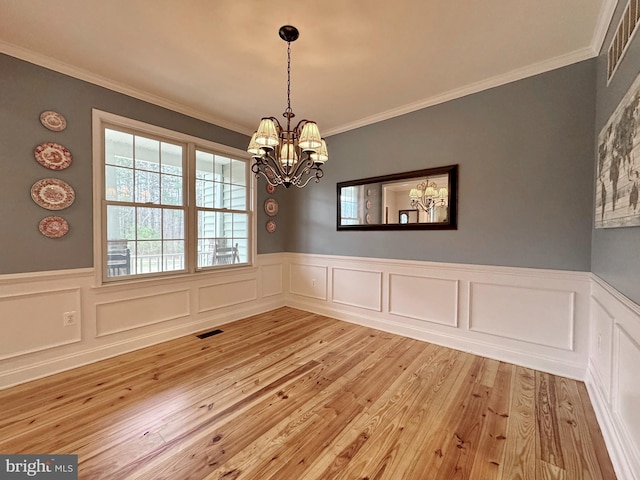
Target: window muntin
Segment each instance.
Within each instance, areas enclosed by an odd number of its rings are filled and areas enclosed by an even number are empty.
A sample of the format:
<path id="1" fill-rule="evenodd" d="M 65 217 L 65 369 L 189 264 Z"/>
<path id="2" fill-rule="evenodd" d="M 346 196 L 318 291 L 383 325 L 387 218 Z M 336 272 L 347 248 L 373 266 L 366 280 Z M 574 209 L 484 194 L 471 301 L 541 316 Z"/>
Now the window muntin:
<path id="1" fill-rule="evenodd" d="M 103 186 L 102 207 L 103 282 L 135 277 L 192 272 L 200 270 L 246 265 L 251 261 L 251 222 L 249 170 L 247 160 L 202 146 L 191 137 L 184 142 L 119 126 L 101 125 L 103 133 Z M 191 179 L 186 172 L 194 172 Z M 192 200 L 186 196 L 191 191 Z"/>

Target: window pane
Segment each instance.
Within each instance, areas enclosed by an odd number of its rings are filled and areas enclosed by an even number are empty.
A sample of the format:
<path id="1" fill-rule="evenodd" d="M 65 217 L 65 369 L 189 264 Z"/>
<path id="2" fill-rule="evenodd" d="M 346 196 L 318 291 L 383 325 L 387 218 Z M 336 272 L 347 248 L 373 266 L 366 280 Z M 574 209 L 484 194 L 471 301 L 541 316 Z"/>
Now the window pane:
<path id="1" fill-rule="evenodd" d="M 136 273 L 140 274 L 149 273 L 157 273 L 163 271 L 162 245 L 162 241 L 138 241 L 136 244 L 136 254 L 135 258 L 136 264 Z"/>
<path id="2" fill-rule="evenodd" d="M 231 167 L 232 168 L 231 181 L 234 185 L 246 186 L 246 175 L 247 163 L 243 161 L 236 160 L 232 160 Z"/>
<path id="3" fill-rule="evenodd" d="M 182 210 L 170 209 L 163 209 L 163 239 L 168 240 L 175 239 L 184 240 L 185 237 L 184 232 L 184 213 Z"/>
<path id="4" fill-rule="evenodd" d="M 247 237 L 248 225 L 248 214 L 241 214 L 235 213 L 232 215 L 233 227 L 233 237 L 237 238 L 240 237 Z"/>
<path id="5" fill-rule="evenodd" d="M 216 237 L 216 213 L 208 211 L 198 211 L 198 224 L 197 228 L 198 234 L 198 238 L 209 238 L 211 239 Z"/>
<path id="6" fill-rule="evenodd" d="M 170 271 L 183 270 L 185 267 L 184 241 L 165 241 L 163 244 L 163 257 L 164 255 L 163 271 Z"/>
<path id="7" fill-rule="evenodd" d="M 137 207 L 137 232 L 137 240 L 158 239 L 162 238 L 162 210 L 158 208 L 149 208 Z"/>
<path id="8" fill-rule="evenodd" d="M 214 180 L 213 169 L 213 163 L 214 155 L 209 153 L 196 150 L 196 179 Z"/>
<path id="9" fill-rule="evenodd" d="M 136 136 L 135 139 L 135 167 L 138 169 L 156 172 L 159 172 L 159 166 L 160 156 L 159 152 L 160 142 L 156 140 L 150 139 L 144 137 Z"/>
<path id="10" fill-rule="evenodd" d="M 231 204 L 229 208 L 239 210 L 246 210 L 246 187 L 233 185 L 229 187 L 230 188 Z"/>
<path id="11" fill-rule="evenodd" d="M 135 227 L 136 223 L 135 218 L 135 207 L 114 206 L 110 205 L 107 208 L 107 240 L 109 241 L 127 239 L 135 239 Z"/>
<path id="12" fill-rule="evenodd" d="M 160 199 L 160 175 L 157 173 L 148 172 L 146 171 L 136 170 L 135 175 L 135 202 L 144 203 L 152 202 L 153 203 L 159 203 Z"/>
<path id="13" fill-rule="evenodd" d="M 231 159 L 217 155 L 215 157 L 215 167 L 214 171 L 216 175 L 216 181 L 230 183 L 231 175 Z"/>
<path id="14" fill-rule="evenodd" d="M 196 180 L 196 205 L 199 207 L 214 208 L 215 188 L 216 184 L 210 181 L 200 180 Z"/>
<path id="15" fill-rule="evenodd" d="M 163 173 L 181 176 L 182 174 L 182 164 L 183 160 L 182 155 L 182 146 L 161 142 L 161 171 Z"/>
<path id="16" fill-rule="evenodd" d="M 161 177 L 161 203 L 164 205 L 174 205 L 178 206 L 183 204 L 182 178 L 177 176 L 163 174 Z"/>
<path id="17" fill-rule="evenodd" d="M 107 200 L 130 202 L 133 200 L 133 169 L 110 166 L 106 166 L 105 176 L 106 182 L 106 189 L 105 191 Z"/>
<path id="18" fill-rule="evenodd" d="M 115 165 L 120 166 L 133 167 L 133 135 L 109 129 L 105 129 L 105 163 L 109 165 Z"/>
<path id="19" fill-rule="evenodd" d="M 247 263 L 248 261 L 248 240 L 246 239 L 237 239 L 236 241 L 238 248 L 238 263 Z"/>

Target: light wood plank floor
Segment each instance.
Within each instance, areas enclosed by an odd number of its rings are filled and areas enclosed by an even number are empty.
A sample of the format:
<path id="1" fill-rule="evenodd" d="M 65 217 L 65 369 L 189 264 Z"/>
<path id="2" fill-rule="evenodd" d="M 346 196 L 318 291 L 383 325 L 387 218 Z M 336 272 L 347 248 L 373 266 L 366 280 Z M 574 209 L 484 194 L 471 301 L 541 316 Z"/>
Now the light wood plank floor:
<path id="1" fill-rule="evenodd" d="M 79 454 L 80 479 L 237 479 L 276 480 L 351 479 L 367 480 L 474 479 L 614 479 L 615 475 L 583 383 L 288 308 L 284 308 L 222 326 L 224 333 L 203 340 L 188 336 L 94 364 L 0 391 L 0 453 L 54 453 Z"/>

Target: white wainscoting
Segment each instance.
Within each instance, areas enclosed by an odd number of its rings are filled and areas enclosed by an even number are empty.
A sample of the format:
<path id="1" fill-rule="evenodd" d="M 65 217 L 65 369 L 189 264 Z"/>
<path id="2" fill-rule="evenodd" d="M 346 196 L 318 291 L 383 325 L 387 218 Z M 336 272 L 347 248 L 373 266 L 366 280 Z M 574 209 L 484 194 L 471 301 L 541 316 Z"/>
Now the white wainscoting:
<path id="1" fill-rule="evenodd" d="M 94 269 L 85 269 L 0 276 L 0 388 L 16 384 L 192 333 L 204 330 L 284 305 L 286 287 L 283 272 L 283 254 L 259 255 L 256 266 L 241 269 L 95 287 Z M 75 312 L 77 325 L 63 326 L 64 312 Z"/>
<path id="2" fill-rule="evenodd" d="M 591 273 L 303 254 L 281 253 L 258 256 L 256 267 L 143 282 L 95 287 L 93 268 L 0 276 L 0 388 L 23 382 L 209 328 L 286 305 L 375 328 L 576 379 L 585 380 L 616 471 L 620 480 L 640 480 L 640 362 L 640 308 Z M 76 312 L 77 326 L 63 326 L 63 312 Z"/>
<path id="3" fill-rule="evenodd" d="M 407 336 L 573 378 L 584 380 L 589 348 L 589 306 L 591 273 L 578 272 L 436 263 L 289 253 L 287 257 L 291 274 L 286 300 L 287 305 Z"/>
<path id="4" fill-rule="evenodd" d="M 593 276 L 591 299 L 591 341 L 586 384 L 613 463 L 619 479 L 640 480 L 640 307 L 623 296 L 597 276 Z"/>

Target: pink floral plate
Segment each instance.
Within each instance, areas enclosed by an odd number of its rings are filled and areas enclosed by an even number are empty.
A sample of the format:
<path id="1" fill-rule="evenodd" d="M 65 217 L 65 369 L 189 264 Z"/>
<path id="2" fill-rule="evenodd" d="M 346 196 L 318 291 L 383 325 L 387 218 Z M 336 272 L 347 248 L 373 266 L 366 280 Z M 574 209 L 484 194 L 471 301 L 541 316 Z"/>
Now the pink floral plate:
<path id="1" fill-rule="evenodd" d="M 275 216 L 278 212 L 279 206 L 276 200 L 272 198 L 270 198 L 265 201 L 264 205 L 264 209 L 267 215 L 271 217 Z"/>
<path id="2" fill-rule="evenodd" d="M 45 178 L 34 183 L 31 189 L 31 195 L 34 202 L 45 209 L 52 210 L 61 210 L 70 206 L 75 201 L 75 193 L 72 187 L 65 182 L 61 180 L 53 178 Z"/>
<path id="3" fill-rule="evenodd" d="M 58 238 L 62 237 L 68 233 L 69 229 L 69 225 L 67 221 L 63 218 L 58 216 L 48 216 L 41 220 L 38 226 L 39 230 L 45 237 L 52 238 Z"/>
<path id="4" fill-rule="evenodd" d="M 267 193 L 272 194 L 275 192 L 276 188 L 274 185 L 267 183 L 266 185 L 266 189 Z"/>
<path id="5" fill-rule="evenodd" d="M 58 132 L 63 130 L 67 127 L 67 122 L 64 116 L 54 111 L 43 111 L 40 116 L 40 120 L 43 126 L 52 131 Z"/>
<path id="6" fill-rule="evenodd" d="M 71 164 L 73 159 L 69 150 L 62 145 L 52 142 L 46 142 L 37 146 L 34 151 L 35 159 L 43 166 L 51 170 L 62 170 L 68 168 Z"/>
<path id="7" fill-rule="evenodd" d="M 276 230 L 276 223 L 274 220 L 270 220 L 266 223 L 265 227 L 267 232 L 270 233 L 274 233 Z"/>

